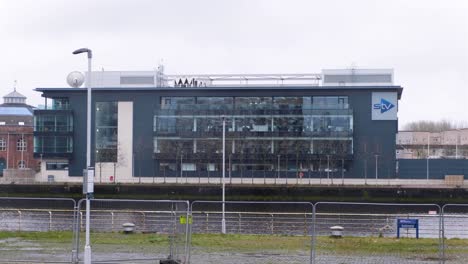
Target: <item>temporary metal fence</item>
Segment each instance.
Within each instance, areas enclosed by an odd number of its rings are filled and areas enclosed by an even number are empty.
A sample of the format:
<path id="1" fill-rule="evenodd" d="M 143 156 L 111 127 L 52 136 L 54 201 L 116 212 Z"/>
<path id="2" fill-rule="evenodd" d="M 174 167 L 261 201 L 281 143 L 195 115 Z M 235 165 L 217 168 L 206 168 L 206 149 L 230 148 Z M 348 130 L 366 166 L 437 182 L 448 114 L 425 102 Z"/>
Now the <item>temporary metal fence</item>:
<path id="1" fill-rule="evenodd" d="M 304 202 L 225 202 L 226 235 L 221 234 L 222 212 L 222 201 L 194 201 L 189 208 L 188 201 L 116 200 L 92 199 L 91 204 L 91 245 L 93 253 L 93 263 L 152 263 L 161 259 L 172 259 L 179 263 L 311 263 L 315 264 L 328 263 L 439 263 L 458 264 L 465 263 L 468 258 L 468 204 L 447 204 L 441 208 L 435 204 L 344 203 L 332 202 L 320 202 L 315 204 Z M 83 199 L 77 205 L 73 199 L 51 198 L 8 198 L 0 198 L 0 263 L 81 263 L 84 244 L 85 211 Z M 416 229 L 402 226 L 397 240 L 398 222 L 412 223 L 418 222 L 419 240 Z M 124 223 L 134 224 L 134 235 L 123 235 Z"/>
<path id="2" fill-rule="evenodd" d="M 443 235 L 443 258 L 447 264 L 458 264 L 467 263 L 468 259 L 468 204 L 447 204 L 442 207 Z"/>
<path id="3" fill-rule="evenodd" d="M 70 263 L 72 259 L 73 223 L 76 217 L 76 204 L 73 199 L 61 198 L 26 198 L 0 197 L 0 231 L 4 234 L 0 238 L 1 256 L 0 263 L 13 263 L 18 262 L 35 263 Z M 41 241 L 28 241 L 27 237 L 42 237 Z"/>
<path id="4" fill-rule="evenodd" d="M 191 206 L 192 223 L 191 228 L 191 263 L 311 263 L 312 235 L 312 224 L 313 204 L 306 202 L 225 202 L 224 216 L 226 225 L 226 235 L 220 235 L 222 229 L 223 203 L 215 201 L 194 201 Z M 296 246 L 291 250 L 291 244 Z M 237 236 L 241 234 L 246 236 Z"/>
<path id="5" fill-rule="evenodd" d="M 155 200 L 138 200 L 92 199 L 90 203 L 90 223 L 92 258 L 93 263 L 117 263 L 121 262 L 144 263 L 152 263 L 156 261 L 170 259 L 179 263 L 188 263 L 188 255 L 189 227 L 187 222 L 189 211 L 189 201 Z M 85 225 L 85 198 L 78 202 L 78 219 L 76 226 L 77 239 L 75 244 L 78 255 L 74 262 L 79 262 L 83 257 L 81 252 L 85 245 L 84 229 Z M 130 232 L 134 235 L 125 235 L 124 225 L 134 229 Z"/>

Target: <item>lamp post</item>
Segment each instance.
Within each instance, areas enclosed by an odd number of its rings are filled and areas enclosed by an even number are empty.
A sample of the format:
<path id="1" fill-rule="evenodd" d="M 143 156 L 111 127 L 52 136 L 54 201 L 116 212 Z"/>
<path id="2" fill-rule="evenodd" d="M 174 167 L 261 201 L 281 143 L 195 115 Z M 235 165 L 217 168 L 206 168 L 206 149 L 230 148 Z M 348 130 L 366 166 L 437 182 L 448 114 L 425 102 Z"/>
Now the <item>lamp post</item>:
<path id="1" fill-rule="evenodd" d="M 74 51 L 73 52 L 74 55 L 83 53 L 87 53 L 88 63 L 88 73 L 86 85 L 87 87 L 87 127 L 86 160 L 86 170 L 87 168 L 86 177 L 86 183 L 84 182 L 83 186 L 87 185 L 86 186 L 86 236 L 85 234 L 86 239 L 84 253 L 84 264 L 91 264 L 91 257 L 92 253 L 90 243 L 90 201 L 93 197 L 94 187 L 94 170 L 91 166 L 91 78 L 91 71 L 92 51 L 87 48 L 82 48 Z"/>
<path id="2" fill-rule="evenodd" d="M 222 116 L 222 164 L 222 234 L 226 234 L 226 230 L 225 211 L 225 127 L 226 123 L 225 120 L 225 116 Z"/>
<path id="3" fill-rule="evenodd" d="M 430 147 L 430 132 L 428 132 L 427 137 L 427 156 L 426 169 L 426 173 L 427 175 L 426 174 L 427 179 L 425 180 L 429 181 L 429 163 Z"/>

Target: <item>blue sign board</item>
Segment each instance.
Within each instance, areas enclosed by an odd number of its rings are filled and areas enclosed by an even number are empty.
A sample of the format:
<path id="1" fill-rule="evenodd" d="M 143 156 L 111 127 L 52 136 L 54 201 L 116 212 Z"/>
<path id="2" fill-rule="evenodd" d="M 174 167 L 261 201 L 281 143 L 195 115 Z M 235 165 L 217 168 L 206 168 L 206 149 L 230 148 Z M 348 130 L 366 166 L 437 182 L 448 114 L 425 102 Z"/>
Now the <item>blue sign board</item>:
<path id="1" fill-rule="evenodd" d="M 400 238 L 400 228 L 407 228 L 405 229 L 411 228 L 415 228 L 416 230 L 416 238 L 419 238 L 419 220 L 417 219 L 397 219 L 397 238 Z"/>

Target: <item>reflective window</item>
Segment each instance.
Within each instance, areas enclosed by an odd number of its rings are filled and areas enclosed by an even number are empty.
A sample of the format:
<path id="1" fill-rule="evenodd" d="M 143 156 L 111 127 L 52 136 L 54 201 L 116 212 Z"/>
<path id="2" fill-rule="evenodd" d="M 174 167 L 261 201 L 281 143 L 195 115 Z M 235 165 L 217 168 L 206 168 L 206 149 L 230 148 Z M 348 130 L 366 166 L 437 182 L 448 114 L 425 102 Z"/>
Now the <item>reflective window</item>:
<path id="1" fill-rule="evenodd" d="M 271 118 L 269 117 L 236 117 L 235 120 L 235 131 L 242 132 L 267 132 L 272 131 L 272 125 Z"/>
<path id="2" fill-rule="evenodd" d="M 68 170 L 68 166 L 69 166 L 68 162 L 46 162 L 46 170 Z"/>
<path id="3" fill-rule="evenodd" d="M 22 169 L 26 168 L 26 164 L 24 160 L 20 160 L 18 163 L 18 168 Z"/>
<path id="4" fill-rule="evenodd" d="M 71 136 L 34 136 L 34 152 L 37 153 L 71 153 L 73 149 L 72 138 Z"/>
<path id="5" fill-rule="evenodd" d="M 57 110 L 65 110 L 69 109 L 69 102 L 68 98 L 53 98 L 52 103 L 52 109 Z"/>
<path id="6" fill-rule="evenodd" d="M 208 110 L 206 109 L 215 110 L 228 110 L 233 108 L 234 98 L 232 97 L 197 97 L 197 109 L 203 109 Z"/>
<path id="7" fill-rule="evenodd" d="M 194 145 L 193 140 L 185 139 L 165 139 L 167 138 L 161 139 L 155 138 L 154 145 L 155 154 L 156 153 L 168 153 L 168 155 L 174 155 L 174 157 L 180 155 L 180 153 L 193 153 L 193 147 Z"/>
<path id="8" fill-rule="evenodd" d="M 6 140 L 4 138 L 0 138 L 0 151 L 5 151 L 6 149 Z"/>
<path id="9" fill-rule="evenodd" d="M 117 133 L 118 117 L 118 106 L 117 102 L 96 102 L 96 118 L 95 125 L 96 129 L 95 134 L 96 162 L 117 162 L 117 147 L 118 137 Z"/>
<path id="10" fill-rule="evenodd" d="M 235 100 L 235 108 L 238 109 L 245 110 L 266 109 L 270 109 L 272 106 L 272 98 L 270 97 L 236 97 Z"/>
<path id="11" fill-rule="evenodd" d="M 155 131 L 162 133 L 173 133 L 185 131 L 185 132 L 194 131 L 194 118 L 177 117 L 173 116 L 163 117 L 157 117 L 156 115 L 155 120 Z"/>
<path id="12" fill-rule="evenodd" d="M 348 101 L 348 97 L 346 96 L 313 96 L 312 99 L 312 105 L 314 109 L 347 109 L 349 108 Z"/>
<path id="13" fill-rule="evenodd" d="M 27 144 L 25 139 L 23 138 L 21 138 L 17 140 L 17 150 L 20 151 L 26 151 Z"/>
<path id="14" fill-rule="evenodd" d="M 179 109 L 190 109 L 191 106 L 192 108 L 194 103 L 195 105 L 195 97 L 161 97 L 160 105 L 160 109 L 170 109 L 174 110 Z"/>
<path id="15" fill-rule="evenodd" d="M 73 131 L 73 116 L 68 114 L 59 114 L 51 115 L 53 114 L 45 115 L 41 115 L 34 116 L 34 130 L 40 132 L 68 132 Z"/>
<path id="16" fill-rule="evenodd" d="M 274 97 L 274 102 L 275 108 L 280 109 L 295 109 L 310 108 L 310 97 Z"/>

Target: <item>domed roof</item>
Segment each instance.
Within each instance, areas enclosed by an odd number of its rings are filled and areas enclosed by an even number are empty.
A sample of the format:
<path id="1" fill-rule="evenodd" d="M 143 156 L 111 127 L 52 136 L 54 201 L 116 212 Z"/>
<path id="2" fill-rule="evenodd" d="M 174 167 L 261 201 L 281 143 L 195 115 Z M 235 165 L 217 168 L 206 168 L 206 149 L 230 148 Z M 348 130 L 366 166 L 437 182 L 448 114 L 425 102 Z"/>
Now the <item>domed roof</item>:
<path id="1" fill-rule="evenodd" d="M 26 99 L 26 97 L 18 92 L 17 93 L 16 88 L 14 91 L 4 96 L 3 98 L 22 98 Z"/>
<path id="2" fill-rule="evenodd" d="M 11 92 L 3 97 L 4 99 L 4 105 L 7 104 L 26 104 L 26 97 L 18 92 L 16 91 L 16 87 L 13 92 Z"/>

